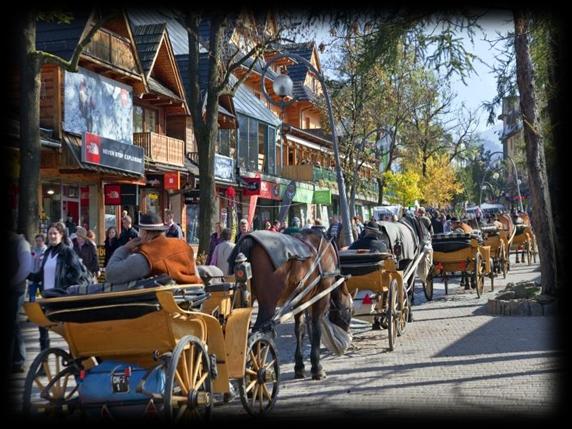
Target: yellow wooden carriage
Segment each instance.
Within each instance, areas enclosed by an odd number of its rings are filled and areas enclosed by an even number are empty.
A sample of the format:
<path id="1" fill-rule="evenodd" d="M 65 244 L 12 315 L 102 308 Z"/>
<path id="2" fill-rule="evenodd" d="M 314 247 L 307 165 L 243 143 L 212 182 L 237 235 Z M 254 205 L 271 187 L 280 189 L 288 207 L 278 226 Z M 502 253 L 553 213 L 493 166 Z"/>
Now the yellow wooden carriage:
<path id="1" fill-rule="evenodd" d="M 53 348 L 40 352 L 31 366 L 26 379 L 24 397 L 24 412 L 31 414 L 42 413 L 55 414 L 95 408 L 103 415 L 112 415 L 114 409 L 142 404 L 143 415 L 161 413 L 177 421 L 195 417 L 209 417 L 215 400 L 213 394 L 220 394 L 220 398 L 229 398 L 230 381 L 237 382 L 242 403 L 249 414 L 265 414 L 273 407 L 278 391 L 279 367 L 277 354 L 271 336 L 260 333 L 249 335 L 252 307 L 236 308 L 236 284 L 225 283 L 206 286 L 201 284 L 158 286 L 150 288 L 43 299 L 24 305 L 30 321 L 61 335 L 69 345 L 69 351 Z M 88 403 L 82 396 L 82 384 L 91 371 L 110 361 L 123 363 L 126 373 L 113 374 L 113 396 L 107 401 Z M 144 380 L 157 378 L 158 373 L 162 381 L 158 392 L 150 390 Z M 136 386 L 129 385 L 132 369 L 146 372 Z M 121 391 L 121 386 L 135 398 L 132 404 L 127 401 L 116 401 Z"/>
<path id="2" fill-rule="evenodd" d="M 442 277 L 445 287 L 445 293 L 448 294 L 448 279 L 454 272 L 461 272 L 461 285 L 475 289 L 478 297 L 482 295 L 484 288 L 484 278 L 487 274 L 491 280 L 491 291 L 494 287 L 491 265 L 491 247 L 483 244 L 480 238 L 474 234 L 460 233 L 434 234 L 432 238 L 433 254 L 433 265 L 427 277 L 426 294 L 428 299 L 432 299 L 433 279 L 438 276 Z"/>
<path id="3" fill-rule="evenodd" d="M 526 254 L 527 262 L 528 266 L 532 262 L 536 263 L 536 242 L 534 234 L 530 225 L 524 224 L 517 224 L 515 227 L 515 234 L 511 244 L 511 248 L 516 254 L 516 262 L 519 262 L 518 252 L 523 250 L 522 261 L 524 263 L 524 254 Z"/>
<path id="4" fill-rule="evenodd" d="M 374 328 L 383 327 L 388 329 L 389 349 L 393 350 L 396 344 L 396 337 L 405 331 L 411 309 L 411 305 L 404 282 L 403 272 L 398 270 L 397 261 L 391 253 L 371 252 L 367 250 L 358 249 L 340 251 L 340 266 L 342 274 L 350 276 L 346 281 L 347 288 L 354 298 L 354 312 L 353 317 L 364 320 L 374 322 Z"/>

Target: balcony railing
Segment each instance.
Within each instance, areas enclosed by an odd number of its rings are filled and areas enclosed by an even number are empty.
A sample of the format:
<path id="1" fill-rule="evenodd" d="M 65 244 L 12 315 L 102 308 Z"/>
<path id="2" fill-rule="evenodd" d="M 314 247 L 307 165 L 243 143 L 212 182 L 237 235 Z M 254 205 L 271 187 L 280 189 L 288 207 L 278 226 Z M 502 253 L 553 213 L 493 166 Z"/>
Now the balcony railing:
<path id="1" fill-rule="evenodd" d="M 101 29 L 96 32 L 91 41 L 85 48 L 83 52 L 105 62 L 131 72 L 138 73 L 136 62 L 132 52 L 131 45 L 127 40 L 106 30 Z"/>
<path id="2" fill-rule="evenodd" d="M 144 133 L 133 133 L 133 143 L 143 148 L 146 156 L 150 158 L 152 161 L 179 166 L 184 166 L 184 153 L 185 141 L 152 132 L 146 132 Z"/>

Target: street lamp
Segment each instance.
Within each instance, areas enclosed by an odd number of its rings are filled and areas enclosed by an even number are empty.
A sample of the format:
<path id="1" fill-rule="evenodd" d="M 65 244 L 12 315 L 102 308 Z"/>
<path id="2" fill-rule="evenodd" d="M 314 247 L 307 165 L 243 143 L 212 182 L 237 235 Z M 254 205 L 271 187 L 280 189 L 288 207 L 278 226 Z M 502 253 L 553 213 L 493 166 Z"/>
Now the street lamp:
<path id="1" fill-rule="evenodd" d="M 514 161 L 510 156 L 506 155 L 501 151 L 495 151 L 490 154 L 489 161 L 492 155 L 501 154 L 505 156 L 510 160 L 513 166 L 515 173 L 515 177 L 519 202 L 520 212 L 524 212 L 520 190 L 520 185 L 521 181 L 518 177 L 518 171 L 516 165 Z M 480 187 L 479 206 L 481 205 L 482 189 L 487 175 L 485 170 Z M 497 174 L 499 173 L 494 173 Z"/>
<path id="2" fill-rule="evenodd" d="M 271 103 L 283 109 L 297 100 L 293 96 L 293 82 L 287 74 L 282 74 L 275 79 L 273 83 L 273 89 L 276 95 L 281 96 L 281 101 L 276 103 L 266 91 L 265 83 L 266 73 L 270 65 L 283 58 L 288 58 L 293 59 L 305 65 L 315 76 L 319 81 L 322 87 L 331 127 L 336 173 L 340 202 L 340 209 L 342 220 L 342 231 L 345 243 L 350 243 L 353 241 L 351 229 L 351 224 L 349 212 L 349 208 L 341 165 L 337 138 L 331 102 L 323 77 L 319 71 L 307 60 L 298 54 L 288 52 L 279 54 L 268 61 L 262 71 L 261 78 L 261 89 L 266 99 Z M 286 97 L 292 97 L 291 101 L 286 101 Z"/>

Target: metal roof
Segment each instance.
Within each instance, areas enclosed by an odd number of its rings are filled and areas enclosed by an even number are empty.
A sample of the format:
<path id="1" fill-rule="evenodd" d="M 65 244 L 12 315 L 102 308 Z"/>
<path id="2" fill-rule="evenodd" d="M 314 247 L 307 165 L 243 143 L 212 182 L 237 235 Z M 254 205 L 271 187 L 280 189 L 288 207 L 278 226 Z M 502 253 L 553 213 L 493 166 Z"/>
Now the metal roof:
<path id="1" fill-rule="evenodd" d="M 166 23 L 161 23 L 157 24 L 152 24 L 133 26 L 133 34 L 137 50 L 145 75 L 147 75 L 151 68 L 154 59 L 157 54 L 164 31 L 166 27 Z"/>
<path id="2" fill-rule="evenodd" d="M 307 65 L 300 63 L 287 66 L 288 74 L 294 83 L 293 92 L 294 97 L 300 100 L 312 100 L 316 98 L 315 94 L 306 86 L 304 84 L 308 71 Z M 280 51 L 285 54 L 290 53 L 298 54 L 306 60 L 311 61 L 314 45 L 313 41 L 304 43 L 281 45 L 280 47 Z"/>
<path id="3" fill-rule="evenodd" d="M 236 112 L 261 121 L 274 126 L 278 127 L 281 123 L 280 119 L 276 117 L 272 111 L 265 106 L 259 99 L 250 92 L 245 85 L 240 85 L 237 90 L 233 99 Z M 237 81 L 236 77 L 231 76 L 230 83 L 233 84 Z"/>
<path id="4" fill-rule="evenodd" d="M 158 93 L 160 93 L 169 97 L 176 100 L 181 100 L 181 97 L 163 85 L 155 79 L 153 77 L 149 76 L 148 80 L 149 88 L 154 91 Z"/>

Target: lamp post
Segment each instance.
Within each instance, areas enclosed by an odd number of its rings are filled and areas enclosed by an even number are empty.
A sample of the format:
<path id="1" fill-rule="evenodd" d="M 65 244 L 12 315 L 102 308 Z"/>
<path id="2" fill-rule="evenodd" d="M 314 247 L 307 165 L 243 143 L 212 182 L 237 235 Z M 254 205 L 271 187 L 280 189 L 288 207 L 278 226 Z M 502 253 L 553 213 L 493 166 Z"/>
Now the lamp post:
<path id="1" fill-rule="evenodd" d="M 501 154 L 505 156 L 510 160 L 513 166 L 515 173 L 515 179 L 517 187 L 517 192 L 518 194 L 520 211 L 522 212 L 524 211 L 522 203 L 522 199 L 520 191 L 520 180 L 518 177 L 518 171 L 515 163 L 513 159 L 509 156 L 500 151 L 495 151 L 490 154 L 491 158 L 493 156 L 491 155 Z M 486 171 L 481 182 L 480 186 L 479 207 L 481 204 L 482 190 L 486 177 Z"/>
<path id="2" fill-rule="evenodd" d="M 325 83 L 324 79 L 320 72 L 307 60 L 298 54 L 292 53 L 282 53 L 277 55 L 267 62 L 262 71 L 261 78 L 261 89 L 264 95 L 269 102 L 283 109 L 297 100 L 293 96 L 293 82 L 287 74 L 282 74 L 275 79 L 273 83 L 273 89 L 276 95 L 281 96 L 281 101 L 276 103 L 266 91 L 265 83 L 266 73 L 270 65 L 283 58 L 288 58 L 293 59 L 305 65 L 315 76 L 319 80 L 323 91 L 329 119 L 331 126 L 336 173 L 340 202 L 340 212 L 342 220 L 342 231 L 345 243 L 350 243 L 353 241 L 351 229 L 351 224 L 349 212 L 349 208 L 340 160 L 339 150 L 331 102 Z M 286 101 L 286 97 L 292 97 L 291 101 Z"/>

